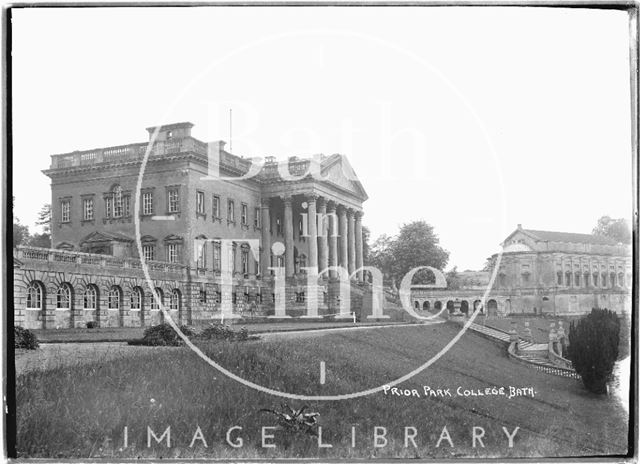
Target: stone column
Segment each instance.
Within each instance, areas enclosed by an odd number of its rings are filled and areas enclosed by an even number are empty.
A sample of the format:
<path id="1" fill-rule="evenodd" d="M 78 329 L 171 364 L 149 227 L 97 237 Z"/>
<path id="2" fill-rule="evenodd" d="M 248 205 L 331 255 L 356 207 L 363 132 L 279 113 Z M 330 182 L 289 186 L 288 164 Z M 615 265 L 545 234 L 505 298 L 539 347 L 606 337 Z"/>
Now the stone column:
<path id="1" fill-rule="evenodd" d="M 335 203 L 331 202 L 328 206 L 328 210 L 327 211 L 329 219 L 329 235 L 328 239 L 329 243 L 329 266 L 333 267 L 337 266 L 338 261 L 337 242 L 337 230 L 338 228 L 336 212 L 336 207 Z M 335 277 L 336 273 L 334 271 L 330 272 L 330 277 Z"/>
<path id="2" fill-rule="evenodd" d="M 294 275 L 294 250 L 293 227 L 292 200 L 292 196 L 286 196 L 284 199 L 284 221 L 285 243 L 285 277 L 291 277 Z"/>
<path id="3" fill-rule="evenodd" d="M 345 207 L 341 206 L 338 211 L 340 240 L 340 246 L 339 265 L 347 270 L 348 266 L 348 227 L 346 211 Z"/>
<path id="4" fill-rule="evenodd" d="M 270 266 L 271 240 L 270 231 L 270 202 L 269 198 L 263 198 L 261 204 L 261 242 L 262 247 L 260 263 L 261 267 L 261 274 L 263 279 L 271 273 L 268 269 Z"/>
<path id="5" fill-rule="evenodd" d="M 318 264 L 318 252 L 317 229 L 316 201 L 318 196 L 314 194 L 307 195 L 308 211 L 308 228 L 309 260 L 307 266 L 317 268 Z"/>
<path id="6" fill-rule="evenodd" d="M 362 217 L 363 213 L 359 211 L 355 213 L 355 264 L 356 270 L 363 266 L 363 247 L 362 224 Z M 361 281 L 363 280 L 363 271 L 358 271 L 357 275 L 357 279 Z"/>
<path id="7" fill-rule="evenodd" d="M 318 212 L 320 215 L 321 219 L 318 225 L 318 248 L 319 272 L 325 270 L 329 265 L 328 235 L 328 219 L 326 215 L 327 213 L 327 204 L 326 199 L 321 197 L 318 202 Z"/>
<path id="8" fill-rule="evenodd" d="M 355 213 L 353 209 L 349 209 L 347 212 L 348 224 L 348 270 L 350 275 L 354 273 L 355 269 L 356 256 L 355 233 L 355 220 L 354 213 Z"/>

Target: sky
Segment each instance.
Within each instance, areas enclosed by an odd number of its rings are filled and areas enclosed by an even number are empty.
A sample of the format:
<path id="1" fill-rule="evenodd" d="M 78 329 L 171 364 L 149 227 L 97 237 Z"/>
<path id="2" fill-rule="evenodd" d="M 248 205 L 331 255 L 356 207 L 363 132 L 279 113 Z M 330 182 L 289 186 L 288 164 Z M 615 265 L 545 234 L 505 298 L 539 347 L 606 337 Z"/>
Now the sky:
<path id="1" fill-rule="evenodd" d="M 12 11 L 13 169 L 14 215 L 33 232 L 39 209 L 50 200 L 50 179 L 40 172 L 49 166 L 51 154 L 147 141 L 146 127 L 182 121 L 194 122 L 193 135 L 203 141 L 225 140 L 232 153 L 244 156 L 301 156 L 346 154 L 368 194 L 363 224 L 370 228 L 373 239 L 383 234 L 395 235 L 402 224 L 421 219 L 433 225 L 443 247 L 450 252 L 448 268 L 481 269 L 487 256 L 498 251 L 500 242 L 521 223 L 525 228 L 590 233 L 601 215 L 632 218 L 633 202 L 628 18 L 625 12 L 586 9 L 481 7 L 195 7 L 187 8 L 43 8 Z"/>

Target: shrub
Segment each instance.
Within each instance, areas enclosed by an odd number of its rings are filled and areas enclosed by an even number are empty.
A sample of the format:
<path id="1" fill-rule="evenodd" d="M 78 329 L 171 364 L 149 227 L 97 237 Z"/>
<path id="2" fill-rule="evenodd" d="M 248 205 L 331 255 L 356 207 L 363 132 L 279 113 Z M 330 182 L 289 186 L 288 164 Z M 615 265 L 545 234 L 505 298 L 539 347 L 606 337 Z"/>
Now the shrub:
<path id="1" fill-rule="evenodd" d="M 594 308 L 589 315 L 570 325 L 568 355 L 575 369 L 582 378 L 584 385 L 588 390 L 599 394 L 606 393 L 607 389 L 606 384 L 611 379 L 615 362 L 618 354 L 620 323 L 615 312 L 604 309 Z"/>
<path id="2" fill-rule="evenodd" d="M 183 344 L 183 341 L 169 323 L 163 323 L 146 329 L 142 339 L 138 340 L 129 341 L 129 345 L 161 346 L 179 346 Z M 194 331 L 185 325 L 179 327 L 182 333 L 188 337 L 194 336 Z"/>
<path id="3" fill-rule="evenodd" d="M 220 324 L 211 324 L 202 331 L 198 336 L 199 339 L 208 340 L 220 340 L 243 341 L 248 340 L 249 336 L 247 328 L 242 326 L 239 330 L 234 330 L 231 326 Z"/>
<path id="4" fill-rule="evenodd" d="M 95 321 L 90 321 L 86 323 L 86 327 L 89 329 L 93 329 L 98 327 L 98 323 Z"/>
<path id="5" fill-rule="evenodd" d="M 14 327 L 14 347 L 17 348 L 34 350 L 39 347 L 39 343 L 35 334 L 31 331 L 18 326 Z"/>

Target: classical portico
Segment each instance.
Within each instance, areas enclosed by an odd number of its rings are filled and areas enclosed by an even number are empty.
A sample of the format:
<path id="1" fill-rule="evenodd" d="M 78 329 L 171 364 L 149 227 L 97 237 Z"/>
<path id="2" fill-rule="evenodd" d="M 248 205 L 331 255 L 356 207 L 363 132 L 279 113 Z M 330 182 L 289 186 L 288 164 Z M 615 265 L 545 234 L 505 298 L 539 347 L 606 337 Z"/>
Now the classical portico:
<path id="1" fill-rule="evenodd" d="M 345 269 L 350 275 L 363 265 L 362 211 L 349 204 L 345 204 L 330 196 L 324 196 L 312 191 L 308 193 L 286 194 L 270 197 L 262 198 L 261 209 L 262 225 L 261 270 L 262 275 L 270 275 L 268 267 L 277 266 L 277 259 L 272 252 L 272 245 L 278 241 L 285 245 L 284 262 L 286 277 L 292 277 L 296 274 L 307 272 L 304 268 L 312 268 L 323 277 L 334 276 L 334 272 L 322 272 L 330 267 L 339 266 Z M 352 277 L 358 280 L 362 280 L 362 271 Z"/>

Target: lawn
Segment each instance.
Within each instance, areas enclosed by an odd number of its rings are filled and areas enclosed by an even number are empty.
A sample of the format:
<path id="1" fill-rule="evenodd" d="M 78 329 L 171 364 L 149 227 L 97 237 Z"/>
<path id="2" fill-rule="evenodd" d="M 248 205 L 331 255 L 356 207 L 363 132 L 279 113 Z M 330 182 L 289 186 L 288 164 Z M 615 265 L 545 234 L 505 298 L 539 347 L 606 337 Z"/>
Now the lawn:
<path id="1" fill-rule="evenodd" d="M 456 345 L 430 368 L 401 385 L 402 389 L 415 390 L 417 395 L 402 396 L 380 393 L 343 401 L 307 401 L 287 400 L 253 390 L 212 369 L 187 348 L 163 349 L 147 348 L 149 353 L 24 373 L 17 376 L 17 446 L 20 457 L 79 458 L 195 458 L 260 459 L 312 457 L 317 458 L 419 458 L 596 455 L 626 453 L 628 431 L 625 412 L 613 397 L 599 397 L 586 392 L 579 381 L 544 374 L 511 361 L 500 346 L 468 332 Z M 455 335 L 458 328 L 451 323 L 428 326 L 395 327 L 290 337 L 283 335 L 242 343 L 220 342 L 201 346 L 211 357 L 236 374 L 273 389 L 307 395 L 344 394 L 375 387 L 403 375 L 424 363 Z M 263 408 L 280 409 L 280 402 L 320 413 L 319 424 L 322 428 L 322 443 L 333 447 L 320 447 L 316 436 L 267 430 L 266 444 L 274 443 L 276 448 L 262 447 L 262 428 L 276 425 L 275 416 L 259 411 Z M 457 396 L 456 389 L 469 392 L 503 386 L 507 395 L 483 396 Z M 171 447 L 154 442 L 147 448 L 148 428 L 158 437 L 170 426 Z M 510 386 L 533 388 L 534 396 L 507 397 Z M 450 391 L 452 396 L 425 396 L 424 386 Z M 384 426 L 386 446 L 375 447 L 374 432 L 381 434 Z M 482 427 L 485 436 L 473 446 L 473 427 Z M 326 364 L 326 383 L 320 384 L 320 361 Z M 503 426 L 511 435 L 518 426 L 511 449 Z M 228 445 L 225 434 L 230 433 L 230 441 L 241 448 Z M 451 435 L 436 447 L 440 436 Z M 352 442 L 352 427 L 355 432 L 355 447 Z M 127 447 L 123 444 L 127 426 Z"/>

